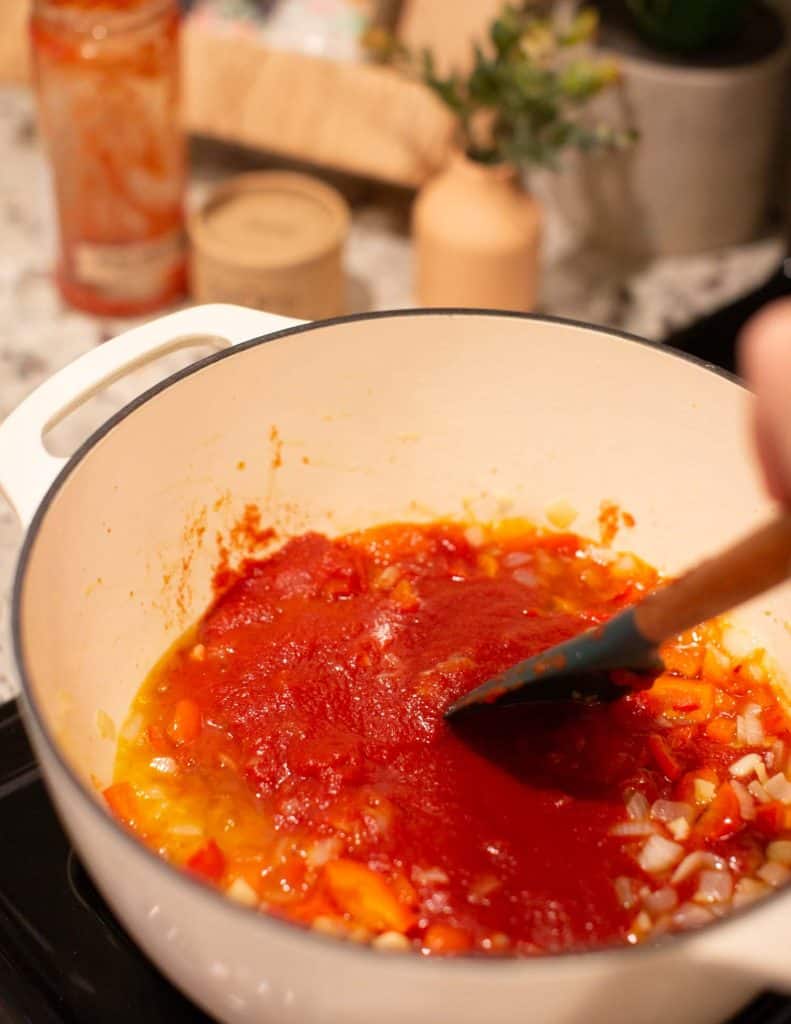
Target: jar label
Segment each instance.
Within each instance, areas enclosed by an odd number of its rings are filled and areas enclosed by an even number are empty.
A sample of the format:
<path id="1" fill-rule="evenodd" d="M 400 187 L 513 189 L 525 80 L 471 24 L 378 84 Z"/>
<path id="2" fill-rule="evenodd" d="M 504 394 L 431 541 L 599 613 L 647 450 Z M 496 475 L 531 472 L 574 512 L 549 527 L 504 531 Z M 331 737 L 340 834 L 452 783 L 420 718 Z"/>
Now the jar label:
<path id="1" fill-rule="evenodd" d="M 184 232 L 177 230 L 157 239 L 131 243 L 115 244 L 80 242 L 72 247 L 73 273 L 78 282 L 91 287 L 108 299 L 141 300 L 156 296 L 167 286 L 169 277 L 179 268 L 184 259 L 185 245 Z"/>

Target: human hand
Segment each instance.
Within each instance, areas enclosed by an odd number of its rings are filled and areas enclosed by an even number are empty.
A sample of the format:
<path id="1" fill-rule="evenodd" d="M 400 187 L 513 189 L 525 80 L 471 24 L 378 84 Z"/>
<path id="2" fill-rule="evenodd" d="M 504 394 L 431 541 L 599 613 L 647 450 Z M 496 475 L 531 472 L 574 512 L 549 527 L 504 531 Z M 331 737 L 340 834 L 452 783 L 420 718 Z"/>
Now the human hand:
<path id="1" fill-rule="evenodd" d="M 784 299 L 773 303 L 758 313 L 746 324 L 739 341 L 740 369 L 756 398 L 754 424 L 756 445 L 766 484 L 771 496 L 791 508 L 791 299 Z"/>

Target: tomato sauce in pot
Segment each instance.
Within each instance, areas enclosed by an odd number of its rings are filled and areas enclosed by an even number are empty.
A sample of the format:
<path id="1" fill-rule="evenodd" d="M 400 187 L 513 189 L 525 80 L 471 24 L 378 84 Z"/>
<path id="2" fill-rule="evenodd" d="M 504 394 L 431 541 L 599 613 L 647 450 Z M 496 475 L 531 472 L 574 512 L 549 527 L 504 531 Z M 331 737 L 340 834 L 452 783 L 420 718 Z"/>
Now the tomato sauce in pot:
<path id="1" fill-rule="evenodd" d="M 395 524 L 333 539 L 311 533 L 294 538 L 269 557 L 248 562 L 192 632 L 166 656 L 140 691 L 119 745 L 116 780 L 104 793 L 113 813 L 165 858 L 248 905 L 342 938 L 428 954 L 538 954 L 647 940 L 659 934 L 700 925 L 783 884 L 791 872 L 791 783 L 786 776 L 791 733 L 761 651 L 739 660 L 724 654 L 719 624 L 685 634 L 663 651 L 667 671 L 652 679 L 614 673 L 625 694 L 609 704 L 484 708 L 452 725 L 442 715 L 455 698 L 507 667 L 610 617 L 659 583 L 656 571 L 634 556 L 613 554 L 570 533 L 547 533 L 511 523 L 492 528 L 436 522 L 428 525 Z"/>

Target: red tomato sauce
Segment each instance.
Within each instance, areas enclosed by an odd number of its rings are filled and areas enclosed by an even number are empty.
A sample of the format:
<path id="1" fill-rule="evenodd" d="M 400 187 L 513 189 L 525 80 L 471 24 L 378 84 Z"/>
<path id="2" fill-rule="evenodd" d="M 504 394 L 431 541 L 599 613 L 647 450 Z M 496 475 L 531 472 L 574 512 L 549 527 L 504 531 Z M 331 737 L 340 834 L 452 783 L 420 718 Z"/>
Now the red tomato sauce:
<path id="1" fill-rule="evenodd" d="M 755 874 L 769 864 L 768 843 L 782 837 L 788 823 L 787 804 L 763 793 L 756 797 L 730 771 L 730 765 L 758 750 L 762 779 L 785 771 L 788 720 L 768 684 L 760 658 L 730 663 L 714 646 L 714 634 L 690 633 L 664 652 L 669 672 L 609 704 L 482 709 L 453 727 L 442 716 L 451 701 L 498 672 L 611 616 L 658 583 L 655 571 L 632 556 L 615 557 L 571 535 L 437 524 L 385 527 L 332 540 L 314 533 L 295 538 L 267 559 L 251 562 L 183 643 L 163 661 L 141 692 L 118 759 L 117 782 L 105 792 L 114 812 L 163 855 L 246 903 L 339 936 L 441 954 L 469 951 L 533 954 L 642 940 L 658 932 L 704 923 L 731 905 L 740 884 L 756 898 L 776 883 Z M 708 855 L 681 879 L 673 879 L 695 850 Z M 668 801 L 674 824 L 656 817 Z"/>

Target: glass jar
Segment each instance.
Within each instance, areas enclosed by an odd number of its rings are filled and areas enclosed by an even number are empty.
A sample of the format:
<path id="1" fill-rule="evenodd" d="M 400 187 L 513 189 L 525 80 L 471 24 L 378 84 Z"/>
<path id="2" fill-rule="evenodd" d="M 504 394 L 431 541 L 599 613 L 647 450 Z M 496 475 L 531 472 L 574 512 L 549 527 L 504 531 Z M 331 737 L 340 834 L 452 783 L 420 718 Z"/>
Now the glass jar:
<path id="1" fill-rule="evenodd" d="M 163 306 L 183 294 L 186 278 L 183 208 L 185 168 L 184 141 L 179 121 L 178 0 L 34 0 L 30 24 L 41 128 L 52 167 L 59 236 L 56 280 L 67 303 L 90 312 L 111 315 L 141 314 Z"/>

